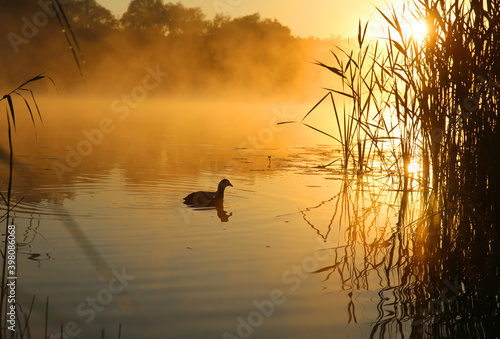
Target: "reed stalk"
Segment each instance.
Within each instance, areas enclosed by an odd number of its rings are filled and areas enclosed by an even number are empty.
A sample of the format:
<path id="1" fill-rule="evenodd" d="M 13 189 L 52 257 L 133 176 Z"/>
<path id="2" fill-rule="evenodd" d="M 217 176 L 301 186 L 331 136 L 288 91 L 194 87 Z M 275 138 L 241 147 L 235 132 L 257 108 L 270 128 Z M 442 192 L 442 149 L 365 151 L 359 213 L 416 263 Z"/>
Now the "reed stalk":
<path id="1" fill-rule="evenodd" d="M 29 113 L 32 122 L 35 128 L 35 118 L 39 118 L 42 123 L 41 115 L 33 93 L 27 86 L 30 84 L 46 78 L 53 82 L 51 78 L 43 75 L 38 75 L 26 81 L 10 92 L 4 95 L 0 101 L 7 101 L 7 107 L 6 115 L 7 123 L 7 132 L 9 145 L 8 154 L 9 177 L 7 187 L 7 191 L 5 195 L 0 191 L 0 195 L 6 207 L 6 212 L 0 219 L 5 221 L 5 235 L 3 252 L 1 250 L 2 258 L 2 273 L 1 282 L 2 292 L 0 298 L 0 321 L 3 331 L 0 331 L 0 338 L 7 338 L 6 329 L 6 325 L 4 316 L 6 313 L 6 295 L 7 291 L 6 280 L 7 249 L 8 241 L 7 242 L 8 231 L 8 227 L 11 223 L 10 212 L 20 201 L 13 204 L 12 199 L 12 191 L 14 156 L 13 133 L 16 129 L 16 106 L 12 97 L 18 97 L 22 99 Z M 24 97 L 26 93 L 30 96 L 28 98 Z"/>

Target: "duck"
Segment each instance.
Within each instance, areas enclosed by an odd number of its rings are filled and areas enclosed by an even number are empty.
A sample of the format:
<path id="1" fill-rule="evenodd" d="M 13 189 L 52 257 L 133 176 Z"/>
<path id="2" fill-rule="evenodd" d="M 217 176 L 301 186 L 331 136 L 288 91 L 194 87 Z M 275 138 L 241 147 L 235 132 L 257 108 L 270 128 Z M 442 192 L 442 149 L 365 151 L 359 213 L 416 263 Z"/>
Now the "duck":
<path id="1" fill-rule="evenodd" d="M 218 188 L 216 192 L 212 192 L 202 191 L 194 192 L 188 195 L 184 199 L 184 204 L 196 207 L 201 207 L 218 206 L 222 205 L 224 194 L 225 189 L 229 186 L 234 187 L 228 179 L 222 179 L 218 185 Z"/>

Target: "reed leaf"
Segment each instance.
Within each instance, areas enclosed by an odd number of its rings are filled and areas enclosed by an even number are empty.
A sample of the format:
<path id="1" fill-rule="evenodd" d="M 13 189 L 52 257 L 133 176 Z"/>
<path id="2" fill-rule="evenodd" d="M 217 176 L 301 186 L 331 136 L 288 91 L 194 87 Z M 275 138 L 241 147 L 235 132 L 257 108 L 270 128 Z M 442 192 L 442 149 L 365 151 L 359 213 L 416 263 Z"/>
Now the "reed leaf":
<path id="1" fill-rule="evenodd" d="M 342 70 L 339 69 L 335 67 L 329 66 L 319 61 L 315 61 L 315 64 L 325 68 L 332 72 L 333 73 L 343 78 L 345 77 L 342 71 Z"/>
<path id="2" fill-rule="evenodd" d="M 316 131 L 333 139 L 342 144 L 342 143 L 339 139 L 334 136 L 319 129 L 315 127 L 305 123 L 301 123 L 304 125 Z"/>
<path id="3" fill-rule="evenodd" d="M 346 93 L 345 92 L 336 90 L 331 88 L 323 87 L 323 89 L 327 90 L 327 91 L 339 94 L 345 96 L 349 98 L 354 99 L 354 96 L 352 94 Z"/>

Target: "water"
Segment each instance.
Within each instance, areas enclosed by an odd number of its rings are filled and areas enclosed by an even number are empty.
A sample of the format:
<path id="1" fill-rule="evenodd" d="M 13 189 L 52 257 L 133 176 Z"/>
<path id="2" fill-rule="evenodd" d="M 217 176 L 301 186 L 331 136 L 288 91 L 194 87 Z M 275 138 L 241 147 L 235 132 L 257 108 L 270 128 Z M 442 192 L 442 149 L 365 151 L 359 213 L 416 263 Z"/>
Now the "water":
<path id="1" fill-rule="evenodd" d="M 14 145 L 16 151 L 14 198 L 20 201 L 13 214 L 19 245 L 17 298 L 26 314 L 35 295 L 30 322 L 31 333 L 43 333 L 47 297 L 49 329 L 56 338 L 62 324 L 68 337 L 97 338 L 105 327 L 106 337 L 117 337 L 121 325 L 121 338 L 305 338 L 367 338 L 380 318 L 380 309 L 394 302 L 394 293 L 389 287 L 400 279 L 396 270 L 376 266 L 400 243 L 390 236 L 397 228 L 400 195 L 389 178 L 377 173 L 361 177 L 343 174 L 338 164 L 326 169 L 317 166 L 339 158 L 339 150 L 330 141 L 302 126 L 292 125 L 276 126 L 276 121 L 298 119 L 307 111 L 308 106 L 279 104 L 199 104 L 150 100 L 131 110 L 125 118 L 111 111 L 108 101 L 44 99 L 39 103 L 44 117 L 44 127 L 38 126 L 36 138 L 29 120 L 19 119 Z M 196 190 L 214 190 L 222 178 L 229 178 L 235 187 L 227 187 L 223 209 L 192 209 L 182 204 L 182 197 Z M 5 189 L 7 172 L 2 164 L 2 193 Z"/>

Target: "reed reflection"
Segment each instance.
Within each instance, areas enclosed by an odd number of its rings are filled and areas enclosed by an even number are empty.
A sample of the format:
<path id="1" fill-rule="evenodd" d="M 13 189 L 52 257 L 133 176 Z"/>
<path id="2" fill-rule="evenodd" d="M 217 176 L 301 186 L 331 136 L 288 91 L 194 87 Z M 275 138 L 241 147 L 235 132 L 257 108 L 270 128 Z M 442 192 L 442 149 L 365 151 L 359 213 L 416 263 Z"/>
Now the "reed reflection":
<path id="1" fill-rule="evenodd" d="M 372 322 L 370 338 L 385 338 L 388 332 L 403 338 L 494 337 L 498 327 L 498 303 L 500 299 L 500 281 L 498 277 L 498 252 L 481 244 L 461 240 L 466 229 L 457 224 L 446 232 L 441 227 L 443 211 L 436 208 L 435 195 L 422 187 L 418 189 L 408 183 L 412 178 L 403 176 L 398 186 L 405 188 L 390 190 L 389 179 L 367 175 L 345 175 L 338 193 L 330 199 L 301 211 L 305 222 L 326 243 L 334 225 L 338 225 L 339 233 L 344 235 L 344 239 L 339 241 L 339 245 L 328 249 L 331 253 L 332 260 L 312 273 L 324 276 L 324 282 L 332 282 L 332 289 L 340 289 L 348 292 L 349 301 L 346 306 L 348 323 L 358 323 L 366 306 L 354 297 L 360 292 L 378 291 L 377 316 Z M 330 208 L 334 203 L 330 219 L 326 225 L 314 225 L 309 215 L 314 209 Z M 489 220 L 475 219 L 475 238 L 489 238 L 485 226 Z"/>
<path id="2" fill-rule="evenodd" d="M 32 217 L 29 222 L 28 227 L 19 235 L 17 239 L 18 253 L 27 257 L 27 259 L 31 260 L 37 263 L 37 267 L 41 267 L 42 262 L 46 261 L 51 259 L 51 253 L 55 251 L 53 247 L 48 240 L 39 233 L 39 230 L 41 222 L 40 219 L 35 219 Z M 50 247 L 50 250 L 42 252 L 39 249 L 42 247 L 46 247 Z M 15 219 L 13 218 L 11 223 L 15 224 Z M 42 241 L 46 245 L 41 245 Z M 33 250 L 36 248 L 37 250 Z"/>

